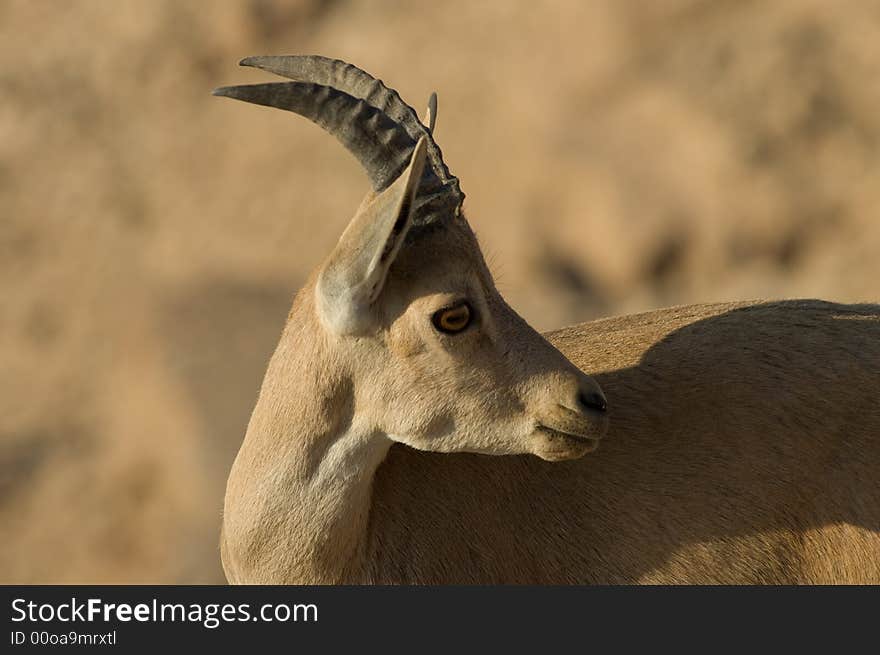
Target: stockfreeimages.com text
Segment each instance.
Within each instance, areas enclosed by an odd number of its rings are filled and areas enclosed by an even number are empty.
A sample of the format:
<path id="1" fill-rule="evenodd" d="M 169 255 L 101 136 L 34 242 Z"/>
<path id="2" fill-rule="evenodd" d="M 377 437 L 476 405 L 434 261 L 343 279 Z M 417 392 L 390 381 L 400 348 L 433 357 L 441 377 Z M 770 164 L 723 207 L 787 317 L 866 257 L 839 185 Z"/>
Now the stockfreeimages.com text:
<path id="1" fill-rule="evenodd" d="M 38 623 L 57 621 L 62 622 L 166 622 L 184 622 L 199 623 L 209 629 L 213 629 L 225 622 L 261 621 L 266 622 L 318 622 L 318 607 L 314 604 L 265 604 L 253 609 L 250 604 L 188 603 L 160 603 L 156 598 L 148 603 L 106 603 L 99 598 L 80 600 L 73 598 L 68 602 L 56 603 L 37 603 L 21 598 L 12 601 L 12 621 Z"/>

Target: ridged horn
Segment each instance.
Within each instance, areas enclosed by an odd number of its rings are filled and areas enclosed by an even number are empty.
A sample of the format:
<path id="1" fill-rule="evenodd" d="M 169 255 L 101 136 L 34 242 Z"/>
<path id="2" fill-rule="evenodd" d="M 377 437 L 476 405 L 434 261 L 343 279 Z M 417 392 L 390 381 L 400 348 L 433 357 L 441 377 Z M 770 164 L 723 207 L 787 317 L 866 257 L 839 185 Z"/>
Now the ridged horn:
<path id="1" fill-rule="evenodd" d="M 294 112 L 316 123 L 339 140 L 359 161 L 366 171 L 374 190 L 381 191 L 393 182 L 407 164 L 416 143 L 401 126 L 375 107 L 342 91 L 324 85 L 302 82 L 278 82 L 217 88 L 212 94 Z"/>
<path id="2" fill-rule="evenodd" d="M 259 56 L 242 59 L 240 65 L 256 67 L 296 81 L 285 83 L 271 83 L 225 87 L 215 90 L 214 94 L 295 112 L 315 122 L 333 135 L 359 160 L 369 176 L 374 190 L 381 191 L 393 182 L 407 164 L 417 141 L 422 137 L 426 138 L 429 166 L 425 167 L 415 203 L 413 221 L 416 225 L 436 223 L 446 217 L 459 216 L 464 197 L 457 180 L 443 163 L 442 153 L 432 137 L 433 121 L 436 117 L 436 101 L 432 95 L 430 127 L 423 125 L 412 108 L 401 99 L 398 93 L 364 71 L 343 61 L 319 56 Z"/>
<path id="3" fill-rule="evenodd" d="M 402 126 L 414 142 L 423 136 L 427 137 L 428 157 L 430 171 L 427 167 L 422 184 L 423 195 L 435 196 L 442 191 L 451 200 L 440 204 L 436 198 L 430 203 L 432 211 L 452 209 L 457 216 L 464 199 L 458 180 L 450 172 L 443 160 L 442 152 L 433 137 L 433 122 L 436 118 L 436 94 L 432 94 L 430 105 L 433 111 L 430 125 L 426 127 L 419 119 L 414 109 L 404 102 L 396 91 L 362 69 L 341 60 L 314 55 L 288 55 L 284 56 L 254 56 L 241 60 L 240 65 L 258 68 L 294 80 L 310 82 L 332 87 L 368 103 Z M 436 216 L 418 216 L 426 211 L 417 211 L 416 222 L 431 222 Z"/>

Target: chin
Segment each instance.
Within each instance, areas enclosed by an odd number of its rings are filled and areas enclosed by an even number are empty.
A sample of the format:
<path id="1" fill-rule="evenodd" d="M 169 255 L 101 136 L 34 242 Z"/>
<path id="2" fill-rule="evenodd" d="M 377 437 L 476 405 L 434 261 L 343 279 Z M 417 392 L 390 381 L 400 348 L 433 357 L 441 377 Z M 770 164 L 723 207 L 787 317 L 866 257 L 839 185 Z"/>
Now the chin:
<path id="1" fill-rule="evenodd" d="M 547 461 L 554 462 L 578 459 L 597 449 L 599 445 L 599 439 L 577 437 L 565 435 L 536 435 L 533 454 Z"/>

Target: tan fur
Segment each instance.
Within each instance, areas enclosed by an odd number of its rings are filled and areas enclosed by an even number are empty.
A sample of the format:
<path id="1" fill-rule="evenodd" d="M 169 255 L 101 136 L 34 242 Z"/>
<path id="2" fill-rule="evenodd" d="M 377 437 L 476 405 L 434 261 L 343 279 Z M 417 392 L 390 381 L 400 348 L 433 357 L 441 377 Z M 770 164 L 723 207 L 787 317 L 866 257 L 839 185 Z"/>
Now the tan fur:
<path id="1" fill-rule="evenodd" d="M 269 368 L 243 444 L 228 480 L 221 554 L 228 580 L 241 583 L 880 583 L 880 305 L 849 306 L 815 301 L 788 301 L 692 306 L 588 323 L 540 336 L 509 308 L 497 292 L 468 225 L 461 220 L 404 244 L 390 269 L 384 290 L 369 311 L 373 327 L 343 335 L 326 328 L 315 300 L 319 269 L 298 296 Z M 450 337 L 432 331 L 430 313 L 461 294 L 469 297 L 481 319 L 476 329 Z M 567 410 L 576 391 L 599 388 L 608 396 L 608 414 Z M 538 422 L 587 439 L 558 439 L 536 430 Z M 351 236 L 371 204 L 368 199 L 346 233 Z M 597 452 L 579 458 L 594 447 L 608 428 Z M 329 261 L 346 257 L 339 245 Z"/>

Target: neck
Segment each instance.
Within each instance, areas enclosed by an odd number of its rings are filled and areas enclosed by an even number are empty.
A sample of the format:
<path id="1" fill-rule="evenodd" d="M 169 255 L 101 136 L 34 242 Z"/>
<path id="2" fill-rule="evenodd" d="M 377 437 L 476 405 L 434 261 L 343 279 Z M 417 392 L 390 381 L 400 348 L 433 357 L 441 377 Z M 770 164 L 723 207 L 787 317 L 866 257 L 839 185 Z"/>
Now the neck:
<path id="1" fill-rule="evenodd" d="M 392 441 L 355 415 L 352 383 L 346 379 L 328 377 L 326 370 L 315 371 L 313 367 L 297 365 L 303 358 L 292 356 L 288 344 L 299 342 L 285 334 L 270 364 L 245 440 L 234 464 L 228 483 L 224 516 L 223 553 L 224 567 L 231 582 L 329 584 L 361 580 L 374 474 L 386 455 Z"/>

